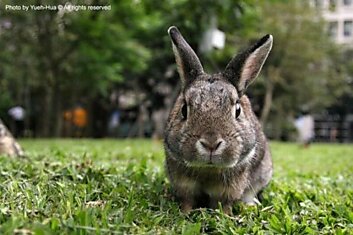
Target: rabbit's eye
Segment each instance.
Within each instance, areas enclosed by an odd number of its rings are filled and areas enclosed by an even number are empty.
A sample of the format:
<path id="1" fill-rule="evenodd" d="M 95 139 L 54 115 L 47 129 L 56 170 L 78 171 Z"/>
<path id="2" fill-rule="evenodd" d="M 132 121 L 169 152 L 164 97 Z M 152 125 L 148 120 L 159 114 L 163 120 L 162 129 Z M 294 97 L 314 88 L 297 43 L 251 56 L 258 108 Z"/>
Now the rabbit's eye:
<path id="1" fill-rule="evenodd" d="M 183 106 L 182 105 L 182 110 L 181 111 L 183 120 L 186 120 L 187 116 L 187 106 L 185 102 Z"/>
<path id="2" fill-rule="evenodd" d="M 238 118 L 241 112 L 241 107 L 238 101 L 236 102 L 235 113 L 235 117 Z"/>

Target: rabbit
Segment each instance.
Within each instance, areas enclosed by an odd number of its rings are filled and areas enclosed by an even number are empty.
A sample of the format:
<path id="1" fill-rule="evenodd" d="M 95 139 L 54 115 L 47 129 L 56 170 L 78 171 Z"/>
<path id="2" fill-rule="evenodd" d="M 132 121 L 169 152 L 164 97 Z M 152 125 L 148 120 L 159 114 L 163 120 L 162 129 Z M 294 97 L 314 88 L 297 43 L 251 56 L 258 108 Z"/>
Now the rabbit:
<path id="1" fill-rule="evenodd" d="M 266 35 L 245 51 L 235 56 L 228 64 L 223 72 L 211 75 L 205 73 L 198 57 L 182 36 L 177 27 L 173 26 L 168 29 L 168 33 L 171 39 L 181 81 L 181 90 L 168 117 L 164 135 L 164 146 L 166 157 L 165 163 L 166 173 L 176 197 L 181 203 L 181 210 L 186 213 L 195 208 L 201 207 L 216 208 L 221 204 L 224 212 L 230 215 L 233 203 L 240 201 L 250 205 L 260 204 L 257 197 L 268 184 L 272 176 L 273 167 L 269 146 L 260 124 L 252 109 L 251 104 L 245 92 L 250 83 L 254 81 L 261 69 L 272 47 L 273 39 L 272 35 Z"/>

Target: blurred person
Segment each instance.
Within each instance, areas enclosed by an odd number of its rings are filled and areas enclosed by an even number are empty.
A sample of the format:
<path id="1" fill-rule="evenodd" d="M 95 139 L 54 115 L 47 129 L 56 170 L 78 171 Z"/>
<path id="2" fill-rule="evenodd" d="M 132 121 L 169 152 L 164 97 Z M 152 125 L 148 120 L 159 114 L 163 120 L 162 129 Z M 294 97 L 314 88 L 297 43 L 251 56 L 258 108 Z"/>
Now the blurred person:
<path id="1" fill-rule="evenodd" d="M 117 109 L 115 109 L 112 113 L 109 119 L 108 126 L 108 132 L 111 137 L 118 137 L 118 134 L 120 122 L 120 111 Z"/>
<path id="2" fill-rule="evenodd" d="M 24 122 L 26 113 L 24 108 L 22 106 L 18 105 L 13 107 L 8 110 L 8 113 L 12 120 L 12 123 L 11 128 L 13 133 L 16 138 L 21 137 L 23 137 L 24 131 Z"/>
<path id="3" fill-rule="evenodd" d="M 157 109 L 159 110 L 155 110 L 152 114 L 152 116 L 151 118 L 153 123 L 154 129 L 152 136 L 153 139 L 157 140 L 161 140 L 163 137 L 163 135 L 165 127 L 165 123 L 167 119 L 168 115 L 168 113 L 163 109 Z"/>
<path id="4" fill-rule="evenodd" d="M 82 105 L 77 105 L 72 111 L 72 122 L 74 126 L 74 133 L 75 137 L 84 137 L 85 130 L 88 122 L 88 115 L 86 109 L 81 106 Z"/>
<path id="5" fill-rule="evenodd" d="M 336 127 L 332 127 L 330 130 L 330 142 L 336 142 L 337 140 L 338 131 Z"/>
<path id="6" fill-rule="evenodd" d="M 73 115 L 72 110 L 64 110 L 63 114 L 63 136 L 66 137 L 72 136 L 72 128 L 73 124 L 72 121 L 72 117 Z"/>
<path id="7" fill-rule="evenodd" d="M 298 138 L 299 142 L 303 145 L 303 147 L 307 148 L 313 140 L 314 136 L 314 120 L 312 116 L 313 115 L 310 115 L 308 111 L 307 112 L 306 110 L 302 112 L 302 116 L 296 119 L 294 124 L 297 130 L 299 135 Z"/>

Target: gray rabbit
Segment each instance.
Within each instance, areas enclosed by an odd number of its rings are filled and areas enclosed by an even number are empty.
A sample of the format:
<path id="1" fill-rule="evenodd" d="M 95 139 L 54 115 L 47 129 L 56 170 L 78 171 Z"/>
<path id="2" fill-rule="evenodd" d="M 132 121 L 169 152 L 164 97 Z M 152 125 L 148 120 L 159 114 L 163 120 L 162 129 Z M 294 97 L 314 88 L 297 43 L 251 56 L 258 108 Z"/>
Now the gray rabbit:
<path id="1" fill-rule="evenodd" d="M 168 118 L 164 141 L 166 156 L 166 170 L 173 189 L 181 204 L 182 211 L 187 212 L 196 207 L 206 207 L 217 208 L 220 202 L 225 213 L 231 213 L 232 204 L 237 201 L 242 201 L 248 204 L 254 205 L 258 203 L 257 196 L 268 184 L 272 176 L 272 164 L 271 155 L 266 138 L 256 117 L 252 110 L 248 97 L 244 94 L 249 84 L 254 81 L 261 69 L 271 49 L 273 40 L 272 35 L 266 35 L 245 51 L 239 54 L 233 58 L 222 73 L 210 75 L 205 73 L 199 59 L 175 26 L 168 28 L 182 83 L 181 92 L 177 98 Z"/>

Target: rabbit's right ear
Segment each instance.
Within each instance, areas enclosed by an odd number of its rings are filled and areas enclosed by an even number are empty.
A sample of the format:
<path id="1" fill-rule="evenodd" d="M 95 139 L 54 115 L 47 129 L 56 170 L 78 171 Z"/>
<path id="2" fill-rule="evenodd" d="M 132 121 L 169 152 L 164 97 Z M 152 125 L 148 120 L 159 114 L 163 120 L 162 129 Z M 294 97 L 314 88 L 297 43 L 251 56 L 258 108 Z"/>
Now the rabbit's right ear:
<path id="1" fill-rule="evenodd" d="M 189 83 L 193 81 L 198 75 L 203 73 L 203 68 L 201 63 L 195 52 L 193 50 L 185 40 L 179 31 L 176 26 L 171 26 L 168 30 L 168 34 L 170 35 L 177 64 L 179 73 L 182 81 L 182 86 L 183 88 Z"/>

